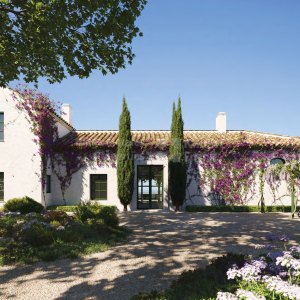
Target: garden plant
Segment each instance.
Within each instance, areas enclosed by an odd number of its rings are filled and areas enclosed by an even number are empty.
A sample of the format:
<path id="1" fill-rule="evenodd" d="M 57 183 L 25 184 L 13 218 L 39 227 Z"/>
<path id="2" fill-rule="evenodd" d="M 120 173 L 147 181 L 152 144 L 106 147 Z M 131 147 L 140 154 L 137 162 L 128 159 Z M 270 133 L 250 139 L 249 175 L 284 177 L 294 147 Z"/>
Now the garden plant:
<path id="1" fill-rule="evenodd" d="M 205 299 L 228 300 L 295 300 L 300 299 L 300 245 L 288 245 L 288 237 L 285 235 L 276 235 L 270 234 L 265 237 L 266 241 L 255 246 L 257 255 L 234 254 L 230 253 L 214 260 L 204 269 L 200 268 L 192 271 L 187 271 L 181 274 L 178 279 L 171 284 L 170 288 L 162 292 L 154 291 L 148 294 L 139 294 L 133 297 L 132 300 L 191 300 Z"/>
<path id="2" fill-rule="evenodd" d="M 28 206 L 21 197 L 18 204 L 22 213 L 15 210 L 17 200 L 8 201 L 4 212 L 0 212 L 0 265 L 15 263 L 30 263 L 41 260 L 53 260 L 59 258 L 74 258 L 80 255 L 103 251 L 119 242 L 125 241 L 128 234 L 126 228 L 120 227 L 116 209 L 115 207 L 107 206 L 102 206 L 95 204 L 82 204 L 74 209 L 74 213 L 71 215 L 63 211 L 55 210 L 44 210 L 41 212 L 35 212 L 35 207 L 31 202 L 32 212 L 28 212 Z M 14 203 L 13 211 L 7 211 Z"/>

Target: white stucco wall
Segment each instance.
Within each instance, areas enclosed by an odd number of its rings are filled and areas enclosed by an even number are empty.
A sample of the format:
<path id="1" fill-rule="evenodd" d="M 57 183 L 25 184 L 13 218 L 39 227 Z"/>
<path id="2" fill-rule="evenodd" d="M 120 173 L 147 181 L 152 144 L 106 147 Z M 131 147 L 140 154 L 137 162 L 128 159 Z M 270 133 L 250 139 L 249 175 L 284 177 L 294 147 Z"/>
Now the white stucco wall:
<path id="1" fill-rule="evenodd" d="M 90 200 L 90 174 L 107 174 L 107 200 L 102 200 L 96 201 L 100 204 L 109 205 L 115 205 L 119 210 L 123 210 L 123 207 L 119 200 L 117 190 L 117 172 L 116 168 L 109 166 L 105 166 L 99 167 L 95 162 L 85 170 L 81 170 L 74 174 L 70 187 L 67 189 L 65 197 L 67 205 L 78 204 L 82 201 L 85 202 Z M 137 165 L 163 165 L 164 203 L 164 208 L 168 208 L 167 186 L 168 170 L 168 160 L 166 154 L 162 153 L 157 153 L 156 157 L 148 157 L 146 158 L 140 155 L 135 155 L 135 170 L 134 191 L 132 201 L 128 208 L 130 210 L 137 210 Z M 52 204 L 57 205 L 64 204 L 61 191 L 57 177 L 53 175 L 53 183 Z"/>
<path id="2" fill-rule="evenodd" d="M 30 124 L 26 118 L 26 113 L 21 111 L 16 108 L 16 103 L 12 97 L 12 91 L 8 89 L 0 88 L 0 112 L 4 114 L 4 141 L 0 143 L 0 172 L 4 172 L 4 202 L 12 198 L 19 197 L 28 196 L 43 204 L 45 203 L 42 193 L 41 180 L 41 160 L 38 152 L 39 146 L 32 140 L 35 138 L 30 128 Z M 57 121 L 59 136 L 61 137 L 70 132 L 70 128 Z M 44 195 L 47 205 L 52 199 L 52 193 Z M 47 174 L 52 175 L 49 167 Z"/>
<path id="3" fill-rule="evenodd" d="M 4 141 L 0 143 L 0 172 L 4 172 L 4 200 L 6 201 L 15 197 L 22 197 L 26 195 L 33 198 L 37 201 L 42 202 L 42 197 L 41 184 L 38 176 L 40 173 L 40 158 L 38 154 L 38 147 L 33 141 L 34 137 L 32 133 L 28 122 L 25 117 L 25 114 L 16 109 L 16 104 L 11 95 L 11 90 L 0 88 L 0 112 L 4 112 Z"/>

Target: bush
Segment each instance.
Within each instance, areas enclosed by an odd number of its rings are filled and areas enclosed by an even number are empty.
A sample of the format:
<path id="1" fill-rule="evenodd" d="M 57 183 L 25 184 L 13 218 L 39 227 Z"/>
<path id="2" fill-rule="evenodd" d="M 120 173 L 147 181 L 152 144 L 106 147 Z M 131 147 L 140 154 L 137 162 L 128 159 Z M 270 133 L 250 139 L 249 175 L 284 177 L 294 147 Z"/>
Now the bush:
<path id="1" fill-rule="evenodd" d="M 89 219 L 96 218 L 99 210 L 99 205 L 95 204 L 88 203 L 84 204 L 81 204 L 75 208 L 75 217 L 83 223 L 87 221 L 87 219 Z"/>
<path id="2" fill-rule="evenodd" d="M 82 204 L 78 206 L 75 210 L 75 215 L 77 219 L 84 223 L 89 219 L 103 219 L 104 222 L 106 226 L 113 227 L 117 227 L 119 223 L 116 207 L 112 206 L 103 206 L 96 204 L 86 203 L 88 204 Z"/>
<path id="3" fill-rule="evenodd" d="M 23 229 L 22 236 L 24 241 L 33 246 L 40 246 L 49 245 L 53 243 L 54 241 L 53 237 L 53 233 L 51 229 L 47 228 L 42 224 L 40 223 L 33 223 L 28 229 L 24 230 Z"/>
<path id="4" fill-rule="evenodd" d="M 4 204 L 4 211 L 8 212 L 19 212 L 23 214 L 28 214 L 26 213 L 34 212 L 39 213 L 43 211 L 44 207 L 39 203 L 32 199 L 32 198 L 26 196 L 22 198 L 15 198 L 8 201 Z"/>
<path id="5" fill-rule="evenodd" d="M 99 218 L 103 219 L 103 220 L 105 224 L 106 225 L 110 227 L 117 227 L 119 224 L 119 219 L 118 219 L 116 207 L 112 206 L 101 206 L 97 215 Z"/>
<path id="6" fill-rule="evenodd" d="M 76 208 L 78 207 L 77 205 L 67 206 L 58 206 L 54 205 L 52 206 L 48 206 L 47 209 L 49 211 L 58 211 L 71 212 L 75 212 Z"/>
<path id="7" fill-rule="evenodd" d="M 21 227 L 21 224 L 22 220 L 19 220 L 18 222 L 18 218 L 10 216 L 8 216 L 0 218 L 0 237 L 10 237 L 8 238 L 14 237 L 17 235 Z"/>

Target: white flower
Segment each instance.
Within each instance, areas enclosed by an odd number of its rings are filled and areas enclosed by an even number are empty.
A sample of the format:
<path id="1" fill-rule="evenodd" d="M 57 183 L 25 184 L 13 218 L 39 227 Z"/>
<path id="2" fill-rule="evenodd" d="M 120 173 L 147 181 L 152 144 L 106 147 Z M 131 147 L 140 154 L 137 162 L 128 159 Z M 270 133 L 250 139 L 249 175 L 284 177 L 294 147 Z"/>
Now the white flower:
<path id="1" fill-rule="evenodd" d="M 239 298 L 239 299 L 256 300 L 265 300 L 267 299 L 263 296 L 253 293 L 253 292 L 241 289 L 238 289 L 236 293 L 236 294 Z"/>
<path id="2" fill-rule="evenodd" d="M 276 276 L 265 276 L 264 275 L 263 280 L 265 283 L 268 290 L 273 291 L 278 294 L 280 294 L 292 300 L 295 299 L 300 299 L 300 287 L 295 285 L 290 284 L 287 282 L 282 280 L 280 277 Z"/>
<path id="3" fill-rule="evenodd" d="M 225 292 L 218 292 L 217 294 L 217 298 L 215 299 L 220 300 L 239 300 L 239 298 L 235 295 L 231 293 Z"/>

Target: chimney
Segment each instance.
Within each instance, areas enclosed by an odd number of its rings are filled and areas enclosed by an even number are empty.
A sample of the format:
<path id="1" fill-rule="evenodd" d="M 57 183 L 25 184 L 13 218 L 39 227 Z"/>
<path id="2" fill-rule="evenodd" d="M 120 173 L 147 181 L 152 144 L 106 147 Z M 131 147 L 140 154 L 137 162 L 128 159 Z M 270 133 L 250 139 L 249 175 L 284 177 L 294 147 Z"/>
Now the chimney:
<path id="1" fill-rule="evenodd" d="M 68 123 L 71 125 L 72 125 L 72 106 L 69 104 L 63 104 L 62 107 L 62 116 L 61 114 L 62 119 L 63 119 Z"/>
<path id="2" fill-rule="evenodd" d="M 219 112 L 216 118 L 216 131 L 220 133 L 226 133 L 226 113 L 224 112 Z"/>

